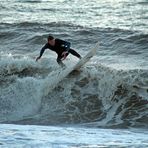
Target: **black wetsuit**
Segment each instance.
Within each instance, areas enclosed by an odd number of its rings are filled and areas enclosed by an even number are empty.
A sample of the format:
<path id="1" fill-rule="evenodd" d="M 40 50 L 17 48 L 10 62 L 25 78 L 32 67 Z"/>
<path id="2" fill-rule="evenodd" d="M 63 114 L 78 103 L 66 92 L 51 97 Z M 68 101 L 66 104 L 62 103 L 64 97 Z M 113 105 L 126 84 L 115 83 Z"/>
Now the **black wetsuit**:
<path id="1" fill-rule="evenodd" d="M 75 56 L 79 58 L 81 58 L 81 56 L 74 50 L 70 48 L 70 44 L 71 46 L 70 42 L 65 41 L 60 39 L 55 39 L 55 45 L 53 46 L 48 43 L 45 44 L 43 48 L 42 48 L 40 52 L 40 56 L 39 56 L 40 58 L 43 54 L 45 50 L 45 49 L 49 49 L 56 52 L 58 56 L 57 55 L 57 60 L 58 64 L 62 64 L 61 58 L 62 59 L 63 58 L 62 53 L 65 51 L 69 52 L 67 53 L 67 57 L 69 53 L 70 53 Z"/>

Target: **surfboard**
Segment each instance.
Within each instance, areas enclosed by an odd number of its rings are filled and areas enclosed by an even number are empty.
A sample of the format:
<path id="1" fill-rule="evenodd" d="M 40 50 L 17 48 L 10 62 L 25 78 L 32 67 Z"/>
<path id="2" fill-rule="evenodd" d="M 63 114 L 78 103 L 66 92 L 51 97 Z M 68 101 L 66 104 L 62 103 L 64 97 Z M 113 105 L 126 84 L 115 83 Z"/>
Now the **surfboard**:
<path id="1" fill-rule="evenodd" d="M 78 70 L 79 69 L 93 57 L 96 53 L 96 51 L 99 46 L 99 42 L 97 42 L 94 48 L 93 48 L 83 57 L 77 62 L 79 63 L 75 63 L 77 64 L 73 66 L 73 70 Z"/>

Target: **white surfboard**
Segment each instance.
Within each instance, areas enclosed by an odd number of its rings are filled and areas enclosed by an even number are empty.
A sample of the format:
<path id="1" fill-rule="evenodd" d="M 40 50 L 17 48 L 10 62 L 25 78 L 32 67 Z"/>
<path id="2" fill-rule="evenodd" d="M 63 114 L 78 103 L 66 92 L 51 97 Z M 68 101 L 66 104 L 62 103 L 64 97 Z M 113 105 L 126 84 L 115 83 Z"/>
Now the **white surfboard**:
<path id="1" fill-rule="evenodd" d="M 94 48 L 91 49 L 85 56 L 81 58 L 77 64 L 73 67 L 73 70 L 77 70 L 78 69 L 91 59 L 96 53 L 96 51 L 99 46 L 99 42 L 97 42 Z"/>

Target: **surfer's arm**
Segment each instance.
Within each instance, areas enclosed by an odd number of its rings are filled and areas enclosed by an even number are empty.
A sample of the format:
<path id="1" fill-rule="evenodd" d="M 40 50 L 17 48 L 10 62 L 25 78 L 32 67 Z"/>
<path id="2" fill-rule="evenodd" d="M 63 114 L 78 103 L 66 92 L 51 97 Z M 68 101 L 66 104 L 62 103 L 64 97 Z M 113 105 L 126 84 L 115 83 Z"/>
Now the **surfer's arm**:
<path id="1" fill-rule="evenodd" d="M 47 50 L 47 44 L 41 49 L 40 54 L 36 59 L 37 62 L 42 56 L 45 50 L 46 48 Z"/>

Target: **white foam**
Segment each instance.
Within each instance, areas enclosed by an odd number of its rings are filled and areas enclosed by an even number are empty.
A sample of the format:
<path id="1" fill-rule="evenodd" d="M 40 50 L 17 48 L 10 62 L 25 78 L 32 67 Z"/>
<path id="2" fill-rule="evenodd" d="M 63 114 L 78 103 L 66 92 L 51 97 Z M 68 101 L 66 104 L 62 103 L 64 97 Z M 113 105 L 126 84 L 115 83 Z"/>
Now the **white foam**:
<path id="1" fill-rule="evenodd" d="M 19 120 L 31 115 L 37 114 L 41 107 L 42 109 L 42 113 L 49 113 L 59 109 L 61 109 L 63 112 L 66 111 L 66 106 L 72 102 L 85 99 L 87 95 L 96 95 L 98 99 L 102 102 L 103 106 L 101 107 L 104 112 L 107 112 L 106 118 L 104 118 L 100 124 L 103 125 L 107 124 L 114 117 L 116 112 L 118 108 L 125 100 L 119 100 L 121 98 L 117 98 L 119 103 L 113 101 L 114 94 L 118 87 L 118 86 L 123 85 L 128 90 L 129 94 L 127 94 L 126 98 L 130 97 L 131 94 L 136 91 L 137 95 L 142 94 L 143 99 L 147 99 L 147 92 L 143 91 L 142 86 L 138 91 L 133 88 L 133 84 L 139 83 L 141 87 L 141 85 L 145 83 L 146 77 L 142 76 L 146 74 L 146 71 L 140 70 L 126 70 L 128 71 L 120 70 L 120 71 L 112 68 L 106 67 L 103 65 L 97 65 L 96 61 L 92 60 L 82 68 L 82 71 L 78 75 L 70 77 L 64 78 L 70 72 L 72 67 L 71 62 L 75 63 L 77 59 L 73 58 L 71 60 L 67 59 L 65 62 L 69 67 L 63 71 L 58 65 L 54 66 L 56 62 L 55 58 L 51 59 L 45 58 L 41 59 L 38 63 L 28 57 L 20 58 L 16 58 L 12 57 L 10 58 L 2 59 L 0 62 L 1 69 L 0 71 L 3 78 L 9 77 L 9 83 L 4 84 L 8 87 L 1 86 L 0 92 L 1 96 L 1 121 L 14 120 Z M 29 67 L 32 71 L 34 67 L 43 71 L 47 68 L 49 68 L 49 73 L 47 69 L 46 75 L 34 71 L 35 75 L 29 76 L 18 77 L 14 72 L 20 72 L 24 69 Z M 87 82 L 86 82 L 85 86 L 82 87 L 76 84 L 86 78 Z M 116 115 L 116 121 L 121 123 L 122 111 L 120 115 Z M 72 114 L 79 114 L 79 108 L 74 105 L 75 109 Z M 59 86 L 63 89 L 60 91 L 53 88 Z M 75 96 L 73 96 L 73 89 L 76 89 Z M 85 109 L 85 114 L 89 113 L 89 110 Z M 13 75 L 15 76 L 14 81 L 11 81 Z M 5 77 L 5 70 L 7 75 Z M 42 102 L 44 98 L 44 103 Z M 63 102 L 60 100 L 63 99 Z"/>
<path id="2" fill-rule="evenodd" d="M 26 126 L 18 125 L 12 125 L 1 124 L 1 133 L 0 135 L 1 147 L 35 147 L 46 148 L 50 147 L 57 148 L 81 147 L 91 147 L 95 148 L 102 147 L 136 147 L 134 148 L 143 147 L 147 147 L 148 145 L 148 138 L 147 136 L 148 132 L 145 130 L 140 129 L 138 130 L 134 129 L 130 130 L 126 129 L 103 129 L 95 128 L 73 127 L 66 127 L 44 126 L 32 126 L 24 125 Z"/>
<path id="3" fill-rule="evenodd" d="M 27 57 L 16 58 L 8 54 L 5 58 L 1 59 L 0 64 L 0 70 L 2 79 L 6 78 L 7 77 L 9 78 L 9 82 L 7 87 L 2 87 L 1 92 L 1 104 L 4 108 L 1 108 L 1 121 L 8 121 L 6 120 L 13 121 L 22 119 L 26 116 L 29 116 L 34 114 L 37 113 L 41 106 L 41 101 L 44 96 L 45 96 L 54 89 L 61 80 L 71 71 L 71 67 L 64 70 L 61 69 L 58 65 L 54 67 L 56 61 L 53 61 L 45 58 L 41 59 L 38 63 L 34 60 Z M 54 71 L 48 73 L 45 78 L 40 77 L 40 75 L 38 75 L 34 77 L 27 76 L 20 78 L 17 75 L 13 77 L 15 81 L 11 82 L 12 78 L 12 75 L 14 75 L 21 72 L 25 69 L 28 69 L 33 70 L 33 68 L 40 69 L 43 71 L 48 68 L 52 69 Z M 54 62 L 54 66 L 53 64 L 52 62 Z"/>
<path id="4" fill-rule="evenodd" d="M 4 57 L 6 58 L 2 58 L 0 61 L 0 75 L 12 74 L 16 72 L 19 72 L 26 68 L 33 67 L 38 67 L 37 63 L 33 60 L 30 59 L 26 57 L 17 58 L 11 57 Z"/>
<path id="5" fill-rule="evenodd" d="M 26 116 L 28 116 L 37 113 L 38 110 L 41 104 L 41 98 L 42 98 L 40 90 L 41 86 L 41 83 L 37 79 L 29 77 L 25 77 L 27 78 L 17 79 L 16 82 L 11 84 L 6 88 L 1 89 L 1 109 L 3 109 L 1 116 L 1 120 L 7 121 L 8 120 L 14 121 L 19 119 L 23 119 L 25 115 Z M 4 112 L 5 110 L 6 112 L 5 114 Z"/>

